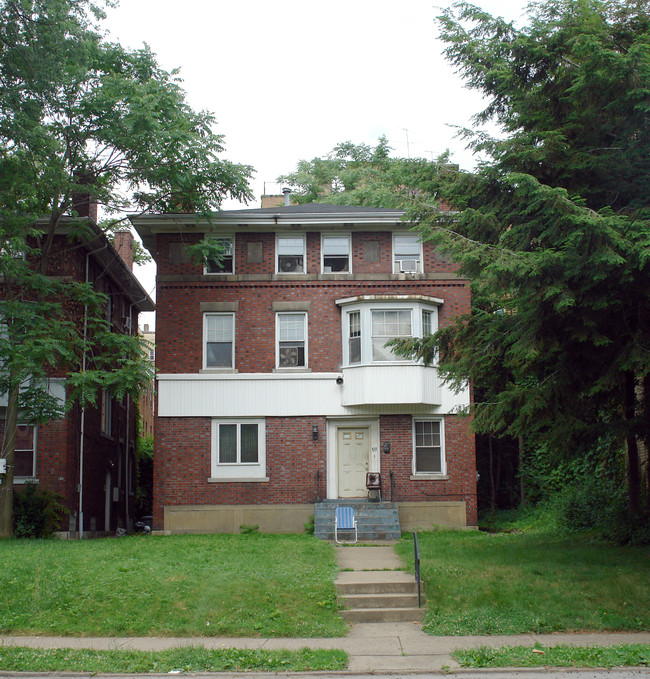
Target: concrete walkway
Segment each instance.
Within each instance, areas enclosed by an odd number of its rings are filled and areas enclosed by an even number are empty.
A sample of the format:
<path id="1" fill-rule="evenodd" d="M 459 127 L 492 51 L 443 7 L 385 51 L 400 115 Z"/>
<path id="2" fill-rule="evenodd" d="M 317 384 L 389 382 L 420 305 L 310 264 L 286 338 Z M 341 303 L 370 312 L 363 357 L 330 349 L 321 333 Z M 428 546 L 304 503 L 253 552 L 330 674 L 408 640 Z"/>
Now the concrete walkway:
<path id="1" fill-rule="evenodd" d="M 140 650 L 155 651 L 177 646 L 200 646 L 212 649 L 227 648 L 258 649 L 299 649 L 305 647 L 323 649 L 343 649 L 350 655 L 348 671 L 352 673 L 380 673 L 435 672 L 446 668 L 455 669 L 459 665 L 449 656 L 453 650 L 483 646 L 496 647 L 518 645 L 531 646 L 538 642 L 545 646 L 564 644 L 583 646 L 606 646 L 627 643 L 639 643 L 650 644 L 650 633 L 564 634 L 533 634 L 504 636 L 438 637 L 425 634 L 418 623 L 370 623 L 353 625 L 345 638 L 291 638 L 287 639 L 261 638 L 85 638 L 14 636 L 0 636 L 0 645 L 45 648 L 71 648 Z M 400 569 L 402 565 L 392 546 L 364 546 L 336 546 L 337 561 L 341 569 L 363 571 Z"/>

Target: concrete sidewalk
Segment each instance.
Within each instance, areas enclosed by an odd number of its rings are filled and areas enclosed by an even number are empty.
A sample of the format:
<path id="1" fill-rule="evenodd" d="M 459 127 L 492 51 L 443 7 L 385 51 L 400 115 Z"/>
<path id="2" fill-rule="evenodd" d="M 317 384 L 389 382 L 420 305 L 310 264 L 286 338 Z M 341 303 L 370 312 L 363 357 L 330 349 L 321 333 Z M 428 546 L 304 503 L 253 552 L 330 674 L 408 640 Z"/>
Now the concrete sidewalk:
<path id="1" fill-rule="evenodd" d="M 198 646 L 211 649 L 230 648 L 253 649 L 284 649 L 295 650 L 306 647 L 317 649 L 343 649 L 350 655 L 348 671 L 354 673 L 391 672 L 424 672 L 439 671 L 444 667 L 455 669 L 459 666 L 450 656 L 452 650 L 485 646 L 494 647 L 519 645 L 532 646 L 538 642 L 545 646 L 564 644 L 580 646 L 605 646 L 628 643 L 650 644 L 650 633 L 571 634 L 451 637 L 433 637 L 423 633 L 418 625 L 410 623 L 375 623 L 353 625 L 348 636 L 339 638 L 280 638 L 229 638 L 225 637 L 177 638 L 146 637 L 130 638 L 89 638 L 10 636 L 0 637 L 0 645 L 40 648 L 69 648 L 105 650 L 133 650 L 156 651 L 179 646 Z"/>
<path id="2" fill-rule="evenodd" d="M 401 673 L 435 672 L 445 668 L 456 669 L 459 665 L 449 656 L 453 650 L 485 646 L 494 647 L 519 645 L 532 646 L 537 643 L 547 646 L 563 644 L 579 646 L 606 646 L 628 643 L 650 644 L 650 633 L 562 634 L 535 634 L 500 636 L 438 637 L 425 634 L 418 623 L 372 623 L 352 625 L 346 638 L 236 638 L 216 637 L 204 638 L 76 638 L 17 636 L 0 636 L 0 645 L 45 648 L 69 648 L 139 650 L 156 651 L 178 646 L 199 646 L 212 649 L 226 648 L 257 649 L 285 649 L 294 650 L 306 647 L 317 649 L 343 649 L 350 656 L 348 673 Z M 341 569 L 363 571 L 383 570 L 388 571 L 401 568 L 402 564 L 391 546 L 362 546 L 336 547 L 337 560 Z"/>

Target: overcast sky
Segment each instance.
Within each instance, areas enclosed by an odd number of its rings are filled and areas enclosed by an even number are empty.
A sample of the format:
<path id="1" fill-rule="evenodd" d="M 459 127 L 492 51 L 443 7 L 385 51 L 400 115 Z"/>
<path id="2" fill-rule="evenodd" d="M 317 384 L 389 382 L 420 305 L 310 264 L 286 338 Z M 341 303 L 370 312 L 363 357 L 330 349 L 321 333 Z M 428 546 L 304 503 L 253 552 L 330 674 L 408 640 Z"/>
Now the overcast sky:
<path id="1" fill-rule="evenodd" d="M 119 7 L 109 11 L 105 27 L 124 47 L 137 48 L 147 42 L 164 70 L 179 68 L 190 106 L 214 113 L 217 123 L 216 131 L 225 136 L 225 157 L 234 162 L 251 165 L 255 170 L 252 207 L 259 207 L 261 193 L 280 193 L 277 177 L 294 169 L 299 160 L 323 156 L 341 141 L 375 144 L 380 135 L 386 135 L 395 155 L 432 158 L 449 148 L 454 161 L 469 170 L 474 161 L 454 134 L 453 125 L 468 126 L 472 115 L 483 108 L 478 93 L 465 89 L 462 80 L 444 60 L 434 19 L 441 9 L 429 0 L 211 0 L 121 0 Z M 519 23 L 523 18 L 524 0 L 476 0 L 476 4 L 493 14 Z M 152 267 L 142 268 L 137 273 L 149 293 L 154 283 Z M 143 316 L 141 323 L 153 324 L 153 318 Z M 227 202 L 223 208 L 234 209 L 239 205 Z"/>

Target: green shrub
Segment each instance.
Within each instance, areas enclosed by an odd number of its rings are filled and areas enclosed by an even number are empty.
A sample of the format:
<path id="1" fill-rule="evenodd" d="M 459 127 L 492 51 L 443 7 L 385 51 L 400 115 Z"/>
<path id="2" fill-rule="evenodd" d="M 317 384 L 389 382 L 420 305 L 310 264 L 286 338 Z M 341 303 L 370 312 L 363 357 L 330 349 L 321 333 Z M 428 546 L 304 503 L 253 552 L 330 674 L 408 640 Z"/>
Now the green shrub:
<path id="1" fill-rule="evenodd" d="M 62 521 L 69 513 L 68 508 L 62 504 L 64 497 L 57 493 L 40 489 L 37 484 L 27 483 L 22 490 L 13 493 L 14 533 L 15 537 L 24 538 L 42 538 L 51 537 L 54 532 L 59 529 Z"/>

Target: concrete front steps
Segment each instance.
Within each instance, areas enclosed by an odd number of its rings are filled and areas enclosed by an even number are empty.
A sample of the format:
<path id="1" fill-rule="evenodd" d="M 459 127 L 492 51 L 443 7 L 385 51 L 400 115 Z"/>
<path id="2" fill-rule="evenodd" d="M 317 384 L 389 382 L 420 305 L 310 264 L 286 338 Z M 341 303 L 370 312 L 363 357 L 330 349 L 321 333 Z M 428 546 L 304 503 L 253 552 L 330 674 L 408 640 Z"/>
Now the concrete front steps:
<path id="1" fill-rule="evenodd" d="M 418 607 L 417 585 L 413 574 L 402 571 L 393 571 L 374 570 L 370 571 L 341 571 L 337 577 L 335 584 L 345 608 L 339 612 L 346 621 L 353 623 L 421 622 L 426 611 L 422 596 L 422 608 Z M 361 548 L 350 547 L 351 550 Z"/>
<path id="2" fill-rule="evenodd" d="M 334 520 L 336 507 L 340 505 L 353 507 L 357 523 L 358 541 L 392 541 L 401 538 L 401 532 L 398 511 L 396 503 L 388 502 L 370 502 L 364 499 L 346 499 L 344 500 L 330 500 L 315 504 L 314 515 L 314 533 L 316 537 L 325 540 L 334 540 Z M 354 533 L 349 530 L 341 534 L 340 539 L 347 541 L 353 539 Z"/>

